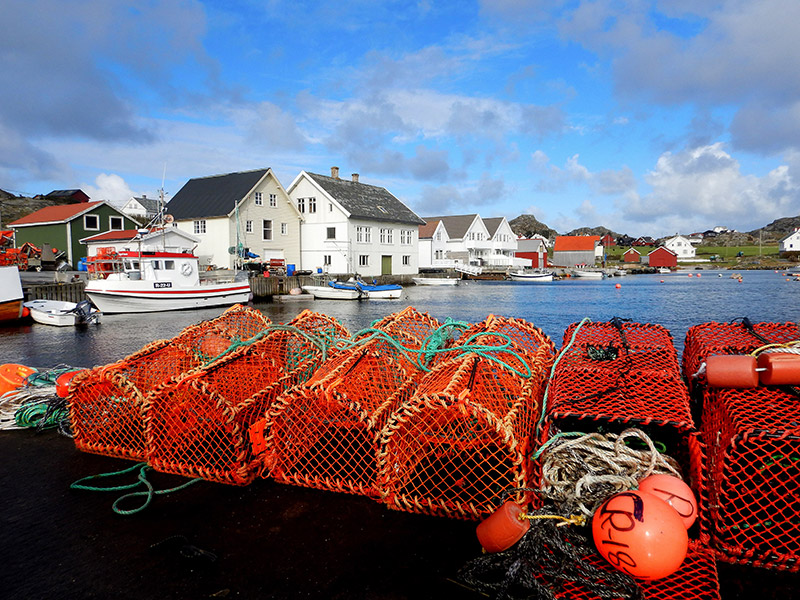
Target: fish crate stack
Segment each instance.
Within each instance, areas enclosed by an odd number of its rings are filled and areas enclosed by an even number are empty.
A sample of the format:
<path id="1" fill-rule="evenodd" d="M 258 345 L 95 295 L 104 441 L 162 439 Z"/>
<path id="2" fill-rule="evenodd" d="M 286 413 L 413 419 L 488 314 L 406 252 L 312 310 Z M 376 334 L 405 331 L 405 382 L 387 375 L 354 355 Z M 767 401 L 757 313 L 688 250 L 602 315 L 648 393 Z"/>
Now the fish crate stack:
<path id="1" fill-rule="evenodd" d="M 310 380 L 288 391 L 276 400 L 266 419 L 266 452 L 269 465 L 265 473 L 279 482 L 334 491 L 377 497 L 377 462 L 381 430 L 394 409 L 411 395 L 423 373 L 411 356 L 420 349 L 427 337 L 438 331 L 441 326 L 437 320 L 412 308 L 390 316 L 375 323 L 367 335 L 356 334 L 354 343 L 318 369 Z"/>
<path id="2" fill-rule="evenodd" d="M 412 397 L 395 411 L 383 431 L 379 481 L 382 501 L 392 509 L 473 520 L 491 513 L 498 504 L 502 493 L 511 488 L 529 487 L 533 483 L 527 455 L 532 445 L 532 432 L 540 411 L 545 382 L 555 354 L 554 343 L 539 329 L 527 321 L 492 316 L 469 328 L 422 380 Z M 520 491 L 513 497 L 522 502 L 528 493 Z"/>
<path id="3" fill-rule="evenodd" d="M 797 348 L 800 332 L 796 323 L 752 323 L 746 320 L 733 323 L 706 323 L 690 328 L 687 333 L 684 355 L 684 373 L 691 383 L 693 395 L 702 408 L 701 432 L 707 452 L 705 467 L 706 502 L 708 509 L 701 517 L 701 529 L 721 561 L 795 572 L 800 569 L 800 421 L 799 375 Z M 786 364 L 793 370 L 791 386 L 779 384 Z M 765 359 L 764 371 L 755 370 Z M 790 363 L 780 362 L 787 357 Z"/>
<path id="4" fill-rule="evenodd" d="M 264 417 L 276 397 L 286 390 L 308 379 L 327 358 L 329 349 L 337 339 L 349 337 L 349 332 L 335 319 L 306 310 L 286 325 L 272 325 L 244 344 L 210 364 L 201 366 L 178 378 L 174 378 L 152 392 L 144 408 L 147 460 L 156 470 L 236 485 L 248 485 L 262 470 L 264 456 L 259 443 L 251 444 L 251 435 L 258 441 L 258 433 L 250 434 L 253 425 Z"/>
<path id="5" fill-rule="evenodd" d="M 269 326 L 270 322 L 261 312 L 236 304 L 217 318 L 187 327 L 172 339 L 154 341 L 135 353 L 116 362 L 79 373 L 73 378 L 67 400 L 76 448 L 83 451 L 136 460 L 146 460 L 143 412 L 147 395 L 165 381 L 183 374 L 227 350 L 232 343 L 251 337 Z"/>

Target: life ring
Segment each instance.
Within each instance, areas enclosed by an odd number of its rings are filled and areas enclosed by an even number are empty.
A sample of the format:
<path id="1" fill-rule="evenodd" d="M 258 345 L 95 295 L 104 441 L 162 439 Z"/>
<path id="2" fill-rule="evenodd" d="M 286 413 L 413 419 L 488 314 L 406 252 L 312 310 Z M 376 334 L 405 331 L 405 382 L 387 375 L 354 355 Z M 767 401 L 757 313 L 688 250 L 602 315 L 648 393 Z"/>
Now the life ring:
<path id="1" fill-rule="evenodd" d="M 183 263 L 181 267 L 181 273 L 185 276 L 189 276 L 192 272 L 192 265 L 189 263 Z"/>

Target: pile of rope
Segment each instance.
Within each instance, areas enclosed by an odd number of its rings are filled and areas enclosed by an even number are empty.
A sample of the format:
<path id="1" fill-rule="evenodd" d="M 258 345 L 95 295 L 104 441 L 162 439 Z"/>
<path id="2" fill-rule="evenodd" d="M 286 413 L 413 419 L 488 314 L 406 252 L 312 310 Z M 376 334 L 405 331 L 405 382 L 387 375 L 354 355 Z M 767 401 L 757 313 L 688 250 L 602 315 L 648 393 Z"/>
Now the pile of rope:
<path id="1" fill-rule="evenodd" d="M 28 377 L 25 385 L 0 396 L 0 430 L 31 429 L 42 431 L 57 428 L 61 434 L 72 438 L 66 399 L 57 397 L 55 383 L 57 378 L 64 373 L 76 370 L 72 367 L 60 365 L 51 369 L 37 371 Z"/>
<path id="2" fill-rule="evenodd" d="M 591 516 L 599 504 L 615 493 L 637 488 L 640 480 L 652 474 L 667 474 L 682 478 L 677 461 L 657 450 L 653 441 L 642 430 L 630 428 L 620 434 L 580 433 L 558 433 L 538 450 L 534 458 L 544 456 L 541 495 L 570 513 Z M 644 445 L 640 450 L 630 444 L 630 440 L 637 440 Z M 579 436 L 574 439 L 567 439 L 572 436 Z"/>

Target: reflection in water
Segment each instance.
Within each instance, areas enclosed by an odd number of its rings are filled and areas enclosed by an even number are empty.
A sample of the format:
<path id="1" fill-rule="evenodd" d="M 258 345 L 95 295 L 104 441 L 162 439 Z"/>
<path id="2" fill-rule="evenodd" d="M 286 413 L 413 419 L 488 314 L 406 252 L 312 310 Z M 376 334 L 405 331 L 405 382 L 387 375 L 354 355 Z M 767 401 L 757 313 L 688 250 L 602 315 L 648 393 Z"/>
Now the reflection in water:
<path id="1" fill-rule="evenodd" d="M 730 272 L 706 272 L 699 277 L 681 273 L 666 275 L 640 275 L 596 281 L 568 280 L 550 283 L 472 282 L 454 287 L 406 287 L 401 300 L 361 301 L 302 300 L 283 303 L 264 303 L 254 305 L 276 323 L 286 323 L 306 308 L 336 317 L 352 332 L 369 326 L 373 321 L 410 305 L 442 321 L 448 318 L 471 322 L 481 321 L 491 314 L 525 319 L 540 327 L 560 348 L 564 329 L 586 317 L 596 321 L 604 321 L 616 316 L 640 322 L 661 324 L 672 332 L 677 349 L 681 351 L 686 331 L 692 325 L 709 321 L 729 321 L 746 316 L 753 321 L 800 321 L 800 284 L 771 271 L 745 272 L 743 283 L 729 278 Z M 223 309 L 209 309 L 133 315 L 104 315 L 100 325 L 83 328 L 61 328 L 37 324 L 0 327 L 0 363 L 15 362 L 40 367 L 51 367 L 56 365 L 91 366 L 109 363 L 133 353 L 154 340 L 175 337 L 184 327 L 219 316 Z"/>

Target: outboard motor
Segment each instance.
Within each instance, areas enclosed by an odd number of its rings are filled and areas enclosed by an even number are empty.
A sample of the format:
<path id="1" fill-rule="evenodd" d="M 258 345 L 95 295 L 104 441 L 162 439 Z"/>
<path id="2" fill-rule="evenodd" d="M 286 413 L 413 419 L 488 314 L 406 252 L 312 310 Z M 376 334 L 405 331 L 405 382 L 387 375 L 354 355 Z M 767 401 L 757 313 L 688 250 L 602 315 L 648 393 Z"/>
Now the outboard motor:
<path id="1" fill-rule="evenodd" d="M 70 311 L 75 313 L 79 324 L 89 324 L 94 322 L 99 318 L 99 311 L 92 311 L 92 306 L 90 302 L 85 299 L 77 304 L 75 308 Z"/>

